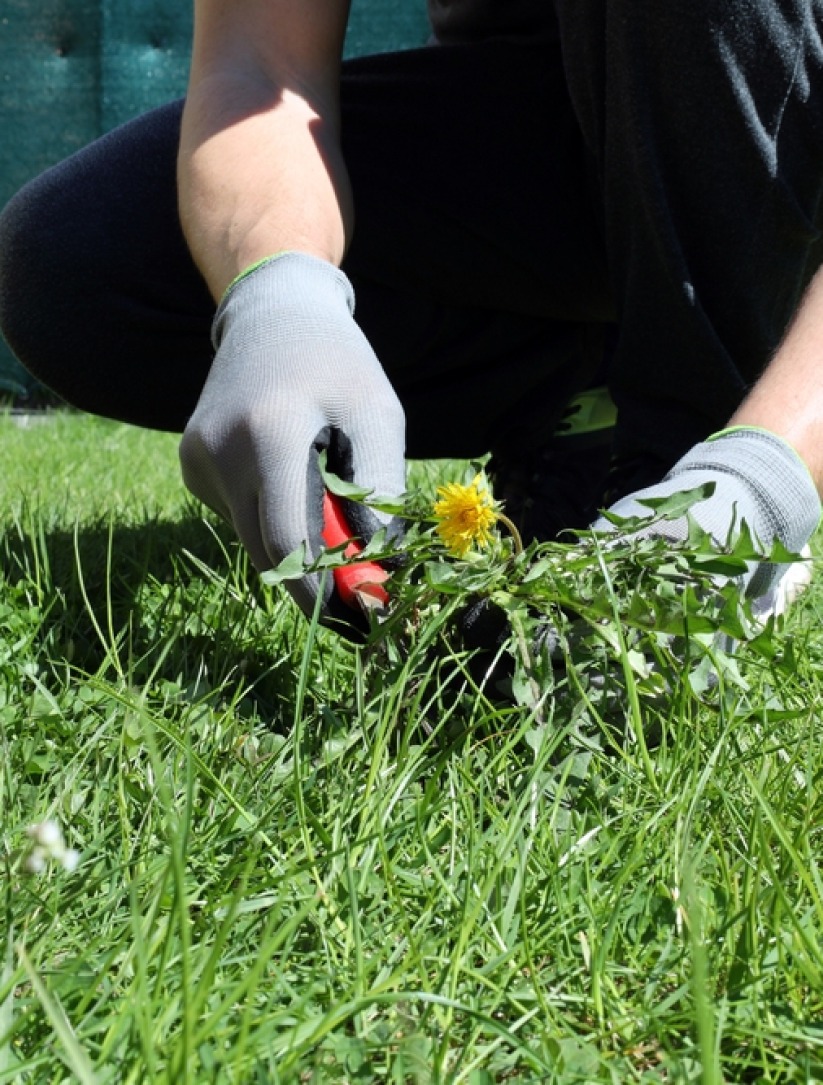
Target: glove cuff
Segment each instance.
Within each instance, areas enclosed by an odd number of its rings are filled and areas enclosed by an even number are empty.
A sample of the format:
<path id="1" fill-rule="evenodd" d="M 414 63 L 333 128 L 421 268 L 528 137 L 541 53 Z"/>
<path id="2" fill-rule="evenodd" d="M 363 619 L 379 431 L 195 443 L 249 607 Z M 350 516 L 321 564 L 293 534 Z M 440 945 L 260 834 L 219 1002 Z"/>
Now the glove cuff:
<path id="1" fill-rule="evenodd" d="M 252 265 L 234 279 L 224 293 L 216 312 L 212 326 L 212 345 L 216 352 L 219 348 L 225 333 L 227 320 L 239 299 L 247 299 L 256 310 L 261 305 L 271 313 L 281 312 L 296 298 L 312 298 L 312 305 L 322 306 L 329 312 L 337 302 L 346 305 L 348 317 L 354 317 L 355 297 L 351 282 L 342 270 L 330 263 L 306 253 L 286 251 L 267 257 Z"/>
<path id="2" fill-rule="evenodd" d="M 283 250 L 265 257 L 257 261 L 239 273 L 229 284 L 224 291 L 220 300 L 222 302 L 235 285 L 262 266 L 267 263 L 289 254 L 290 250 Z"/>
<path id="3" fill-rule="evenodd" d="M 767 430 L 741 427 L 723 431 L 691 449 L 666 476 L 666 481 L 694 471 L 725 474 L 745 485 L 755 503 L 758 513 L 757 524 L 765 539 L 778 538 L 790 550 L 799 552 L 817 528 L 821 514 L 821 502 L 808 470 L 799 455 L 786 441 Z M 684 489 L 689 487 L 684 479 Z"/>

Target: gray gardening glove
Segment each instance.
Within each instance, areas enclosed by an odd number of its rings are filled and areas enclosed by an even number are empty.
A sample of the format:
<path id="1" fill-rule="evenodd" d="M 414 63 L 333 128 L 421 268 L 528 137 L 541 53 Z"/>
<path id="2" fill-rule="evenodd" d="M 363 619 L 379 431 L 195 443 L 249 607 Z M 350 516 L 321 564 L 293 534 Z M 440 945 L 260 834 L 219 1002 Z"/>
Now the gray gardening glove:
<path id="1" fill-rule="evenodd" d="M 651 509 L 638 503 L 643 499 L 665 497 L 711 482 L 715 484 L 714 494 L 691 507 L 690 513 L 704 531 L 708 532 L 720 546 L 725 544 L 731 530 L 745 520 L 757 544 L 767 553 L 778 540 L 791 552 L 800 553 L 809 541 L 820 520 L 821 503 L 810 475 L 802 460 L 789 444 L 768 431 L 744 427 L 724 431 L 695 446 L 674 466 L 660 483 L 629 495 L 616 503 L 609 511 L 623 517 L 653 517 Z M 751 562 L 741 585 L 752 600 L 767 597 L 789 566 Z M 641 533 L 664 536 L 675 541 L 685 541 L 689 535 L 686 516 L 679 519 L 660 521 Z M 593 524 L 593 529 L 614 532 L 616 527 L 602 516 Z"/>
<path id="2" fill-rule="evenodd" d="M 305 254 L 289 253 L 266 260 L 234 283 L 222 299 L 213 324 L 213 342 L 217 353 L 197 406 L 184 433 L 179 451 L 184 481 L 192 493 L 231 523 L 258 570 L 268 570 L 305 542 L 308 558 L 316 558 L 321 550 L 323 485 L 317 456 L 326 448 L 330 470 L 382 497 L 395 498 L 405 490 L 405 424 L 402 406 L 364 335 L 353 320 L 354 296 L 346 275 L 331 264 Z M 364 542 L 392 518 L 351 503 L 346 506 L 350 527 Z M 358 623 L 353 611 L 336 596 L 330 574 L 325 585 L 322 619 L 326 624 Z M 319 587 L 318 575 L 285 582 L 304 613 L 312 614 Z"/>

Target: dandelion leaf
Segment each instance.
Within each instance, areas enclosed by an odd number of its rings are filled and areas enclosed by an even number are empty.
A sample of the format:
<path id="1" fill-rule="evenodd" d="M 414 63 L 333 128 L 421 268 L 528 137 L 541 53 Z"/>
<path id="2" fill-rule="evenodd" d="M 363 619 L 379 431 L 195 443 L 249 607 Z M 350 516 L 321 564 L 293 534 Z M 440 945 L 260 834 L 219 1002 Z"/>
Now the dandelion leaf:
<path id="1" fill-rule="evenodd" d="M 263 582 L 269 585 L 277 585 L 287 580 L 298 579 L 305 575 L 306 561 L 306 547 L 304 542 L 289 554 L 273 569 L 265 571 L 260 575 Z"/>
<path id="2" fill-rule="evenodd" d="M 671 520 L 678 519 L 685 515 L 692 506 L 711 497 L 715 490 L 715 482 L 707 482 L 695 488 L 675 493 L 667 497 L 647 498 L 638 499 L 639 503 L 653 511 L 656 518 Z"/>

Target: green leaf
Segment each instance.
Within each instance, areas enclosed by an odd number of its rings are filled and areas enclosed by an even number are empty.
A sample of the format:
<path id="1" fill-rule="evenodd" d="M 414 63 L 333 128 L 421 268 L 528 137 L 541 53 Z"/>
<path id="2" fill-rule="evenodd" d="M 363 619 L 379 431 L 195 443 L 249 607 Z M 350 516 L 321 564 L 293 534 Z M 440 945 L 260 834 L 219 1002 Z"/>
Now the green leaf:
<path id="1" fill-rule="evenodd" d="M 738 662 L 734 656 L 730 655 L 723 651 L 717 650 L 714 654 L 714 660 L 718 672 L 727 684 L 732 684 L 742 690 L 747 692 L 751 689 L 751 685 L 743 676 L 740 671 Z"/>
<path id="2" fill-rule="evenodd" d="M 346 557 L 345 552 L 349 545 L 349 540 L 334 547 L 330 547 L 322 551 L 318 559 L 308 567 L 313 571 L 338 568 L 350 563 L 350 559 Z"/>
<path id="3" fill-rule="evenodd" d="M 792 564 L 799 561 L 809 561 L 808 556 L 788 550 L 779 540 L 775 540 L 771 550 L 768 555 L 768 562 L 776 564 Z"/>
<path id="4" fill-rule="evenodd" d="M 643 653 L 634 649 L 629 649 L 626 654 L 627 660 L 633 672 L 642 678 L 647 678 L 650 673 L 650 662 L 646 658 Z"/>
<path id="5" fill-rule="evenodd" d="M 529 570 L 523 578 L 522 583 L 526 584 L 538 579 L 544 575 L 552 566 L 552 561 L 548 558 L 543 558 L 534 565 Z"/>
<path id="6" fill-rule="evenodd" d="M 655 624 L 655 615 L 654 610 L 645 594 L 635 590 L 631 595 L 629 607 L 626 618 L 629 623 L 646 627 Z"/>
<path id="7" fill-rule="evenodd" d="M 695 488 L 675 493 L 666 497 L 648 498 L 638 499 L 638 503 L 654 511 L 657 517 L 667 520 L 674 520 L 684 516 L 689 509 L 696 504 L 712 496 L 716 487 L 715 482 L 707 482 Z"/>
<path id="8" fill-rule="evenodd" d="M 757 558 L 761 552 L 761 548 L 756 544 L 749 525 L 747 519 L 741 519 L 739 525 L 735 524 L 736 534 L 734 528 L 731 533 L 732 537 L 732 552 L 738 556 L 743 556 L 749 559 Z"/>
<path id="9" fill-rule="evenodd" d="M 714 542 L 711 535 L 706 531 L 702 527 L 692 515 L 687 515 L 688 530 L 687 543 L 689 551 L 699 551 L 705 548 L 710 550 L 714 549 Z"/>
<path id="10" fill-rule="evenodd" d="M 547 1045 L 555 1059 L 558 1070 L 562 1073 L 564 1080 L 594 1081 L 600 1068 L 600 1058 L 596 1049 L 591 1045 L 572 1037 L 557 1039 L 551 1038 Z"/>
<path id="11" fill-rule="evenodd" d="M 484 1069 L 473 1069 L 470 1073 L 468 1079 L 468 1085 L 494 1085 L 494 1080 L 489 1072 Z"/>
<path id="12" fill-rule="evenodd" d="M 427 585 L 438 591 L 449 594 L 459 594 L 463 589 L 461 571 L 455 567 L 442 562 L 426 562 L 424 568 Z"/>
<path id="13" fill-rule="evenodd" d="M 391 549 L 386 538 L 387 533 L 385 528 L 380 528 L 372 537 L 364 548 L 358 555 L 359 560 L 364 561 L 384 552 Z"/>
<path id="14" fill-rule="evenodd" d="M 705 654 L 698 664 L 688 674 L 688 684 L 695 696 L 702 697 L 711 690 L 716 688 L 718 683 L 716 670 L 711 658 Z"/>
<path id="15" fill-rule="evenodd" d="M 406 510 L 406 504 L 403 497 L 391 498 L 379 495 L 372 497 L 373 490 L 342 479 L 327 467 L 327 450 L 322 450 L 318 457 L 318 466 L 326 488 L 333 494 L 339 497 L 365 504 L 370 508 L 391 515 L 402 515 Z"/>
<path id="16" fill-rule="evenodd" d="M 327 467 L 327 450 L 323 449 L 318 456 L 318 466 L 322 478 L 327 489 L 337 496 L 357 501 L 362 501 L 371 494 L 372 490 L 344 480 L 340 478 Z"/>
<path id="17" fill-rule="evenodd" d="M 535 701 L 535 691 L 528 677 L 520 667 L 515 672 L 512 678 L 511 683 L 512 694 L 517 704 L 527 708 L 533 708 Z"/>
<path id="18" fill-rule="evenodd" d="M 648 525 L 651 519 L 650 515 L 634 516 L 622 516 L 609 509 L 602 509 L 602 516 L 609 522 L 627 535 L 640 530 Z M 610 548 L 620 543 L 625 543 L 625 539 L 619 538 L 615 539 L 613 533 L 608 530 L 596 533 L 601 539 L 605 538 Z"/>
<path id="19" fill-rule="evenodd" d="M 363 499 L 363 503 L 370 509 L 393 516 L 405 517 L 409 515 L 405 500 L 402 496 L 394 499 L 377 496 Z"/>
<path id="20" fill-rule="evenodd" d="M 268 585 L 276 585 L 287 580 L 300 579 L 305 575 L 306 565 L 306 543 L 301 543 L 298 547 L 284 558 L 275 568 L 261 573 L 261 579 Z"/>
<path id="21" fill-rule="evenodd" d="M 714 555 L 703 557 L 694 557 L 693 564 L 696 570 L 711 576 L 721 576 L 731 578 L 743 575 L 748 571 L 748 565 L 745 560 L 733 554 L 714 553 Z"/>

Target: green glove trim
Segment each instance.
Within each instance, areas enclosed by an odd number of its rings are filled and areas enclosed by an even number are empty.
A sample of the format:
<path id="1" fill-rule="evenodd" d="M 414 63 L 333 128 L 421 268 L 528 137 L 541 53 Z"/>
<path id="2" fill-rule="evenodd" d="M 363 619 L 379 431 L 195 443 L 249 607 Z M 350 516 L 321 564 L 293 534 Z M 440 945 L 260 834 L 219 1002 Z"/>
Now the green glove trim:
<path id="1" fill-rule="evenodd" d="M 283 250 L 269 256 L 264 257 L 248 267 L 240 273 L 231 281 L 222 295 L 221 303 L 236 284 L 268 262 L 278 259 L 283 256 L 288 255 L 289 250 Z"/>
<path id="2" fill-rule="evenodd" d="M 747 425 L 735 425 L 723 429 L 712 434 L 705 438 L 705 442 L 710 442 L 718 439 L 724 436 L 738 432 L 757 432 L 770 434 L 772 436 L 776 436 L 773 432 L 762 427 Z"/>

